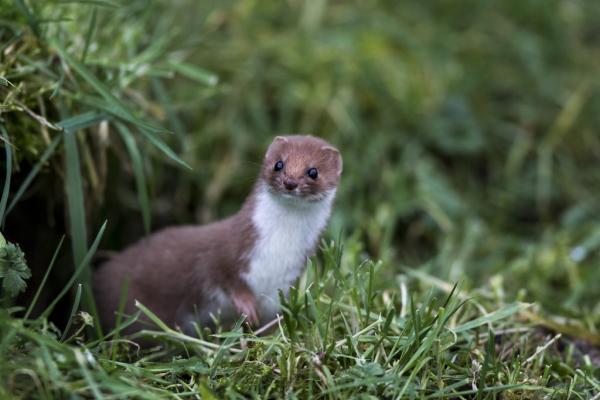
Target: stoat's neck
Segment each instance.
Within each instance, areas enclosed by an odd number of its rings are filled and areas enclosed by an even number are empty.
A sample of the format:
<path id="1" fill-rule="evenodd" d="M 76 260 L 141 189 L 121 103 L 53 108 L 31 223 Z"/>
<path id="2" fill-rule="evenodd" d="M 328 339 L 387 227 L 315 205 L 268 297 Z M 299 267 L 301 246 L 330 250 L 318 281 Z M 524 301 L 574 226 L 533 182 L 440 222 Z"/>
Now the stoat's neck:
<path id="1" fill-rule="evenodd" d="M 251 216 L 252 222 L 256 230 L 257 240 L 250 254 L 250 262 L 249 269 L 245 277 L 262 307 L 263 314 L 276 311 L 279 305 L 278 290 L 283 290 L 285 294 L 293 282 L 302 273 L 308 256 L 313 252 L 321 233 L 325 227 L 331 212 L 331 208 L 335 195 L 335 189 L 328 192 L 322 200 L 311 202 L 285 198 L 268 190 L 264 184 L 256 188 Z"/>
<path id="2" fill-rule="evenodd" d="M 257 189 L 255 203 L 251 214 L 253 223 L 258 233 L 259 241 L 268 240 L 262 244 L 270 248 L 279 242 L 282 237 L 287 239 L 286 251 L 296 251 L 306 256 L 305 252 L 310 252 L 315 245 L 330 216 L 332 205 L 335 195 L 335 188 L 325 194 L 321 201 L 307 201 L 296 198 L 290 198 L 271 192 L 264 183 Z"/>

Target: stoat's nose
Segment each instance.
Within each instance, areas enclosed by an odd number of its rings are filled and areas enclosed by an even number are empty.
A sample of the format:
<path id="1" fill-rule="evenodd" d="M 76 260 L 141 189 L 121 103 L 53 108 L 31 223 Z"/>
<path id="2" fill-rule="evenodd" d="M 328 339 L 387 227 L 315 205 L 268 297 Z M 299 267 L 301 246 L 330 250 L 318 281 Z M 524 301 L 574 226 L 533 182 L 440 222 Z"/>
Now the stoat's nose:
<path id="1" fill-rule="evenodd" d="M 298 183 L 295 179 L 289 178 L 285 178 L 284 182 L 283 182 L 286 189 L 291 191 L 298 187 Z"/>

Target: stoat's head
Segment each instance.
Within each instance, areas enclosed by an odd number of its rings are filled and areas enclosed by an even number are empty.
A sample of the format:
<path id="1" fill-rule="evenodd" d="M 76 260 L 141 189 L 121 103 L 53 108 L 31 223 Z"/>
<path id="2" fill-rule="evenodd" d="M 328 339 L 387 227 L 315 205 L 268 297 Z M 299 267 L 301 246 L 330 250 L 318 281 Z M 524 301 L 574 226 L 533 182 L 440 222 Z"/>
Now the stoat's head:
<path id="1" fill-rule="evenodd" d="M 343 167 L 342 158 L 338 150 L 322 139 L 311 136 L 276 136 L 266 153 L 261 172 L 261 177 L 271 192 L 285 198 L 312 201 L 322 200 L 335 190 L 339 182 Z"/>

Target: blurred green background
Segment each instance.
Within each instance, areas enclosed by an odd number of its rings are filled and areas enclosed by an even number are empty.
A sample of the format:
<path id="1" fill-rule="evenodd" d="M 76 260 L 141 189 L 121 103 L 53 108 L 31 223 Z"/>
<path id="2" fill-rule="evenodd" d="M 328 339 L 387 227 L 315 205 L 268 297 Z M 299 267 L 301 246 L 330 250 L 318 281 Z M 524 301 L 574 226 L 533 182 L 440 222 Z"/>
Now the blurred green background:
<path id="1" fill-rule="evenodd" d="M 273 136 L 292 133 L 315 134 L 335 144 L 343 153 L 345 170 L 327 237 L 341 237 L 350 254 L 383 260 L 379 286 L 393 289 L 399 271 L 420 271 L 448 282 L 461 282 L 484 297 L 538 302 L 550 313 L 575 317 L 593 332 L 600 325 L 600 201 L 600 89 L 597 78 L 600 59 L 600 2 L 583 0 L 429 1 L 202 1 L 16 1 L 0 0 L 0 117 L 13 148 L 9 204 L 36 164 L 41 170 L 8 213 L 3 231 L 8 239 L 21 245 L 38 282 L 63 232 L 71 232 L 74 259 L 80 259 L 103 221 L 109 220 L 101 249 L 118 250 L 144 235 L 143 214 L 151 218 L 151 230 L 175 223 L 204 223 L 235 212 L 252 187 L 262 157 Z M 69 135 L 40 123 L 40 117 L 53 124 L 79 116 Z M 48 163 L 39 161 L 53 139 L 61 141 L 48 153 Z M 176 153 L 191 169 L 174 160 Z"/>
<path id="2" fill-rule="evenodd" d="M 339 398 L 366 395 L 405 398 L 598 398 L 600 355 L 600 112 L 600 2 L 593 0 L 328 1 L 272 0 L 217 1 L 172 0 L 0 0 L 0 231 L 9 243 L 0 238 L 0 396 L 48 397 L 81 396 L 244 398 L 269 396 Z M 165 327 L 161 345 L 140 353 L 131 337 L 93 332 L 88 284 L 93 269 L 110 255 L 151 232 L 171 224 L 206 223 L 236 212 L 254 184 L 264 152 L 274 136 L 295 133 L 319 135 L 340 148 L 345 169 L 332 219 L 325 236 L 343 246 L 343 257 L 337 244 L 325 244 L 283 306 L 284 322 L 274 334 L 258 337 L 238 329 L 193 340 Z M 33 297 L 50 265 L 55 265 L 38 301 Z M 16 243 L 24 250 L 31 279 Z"/>

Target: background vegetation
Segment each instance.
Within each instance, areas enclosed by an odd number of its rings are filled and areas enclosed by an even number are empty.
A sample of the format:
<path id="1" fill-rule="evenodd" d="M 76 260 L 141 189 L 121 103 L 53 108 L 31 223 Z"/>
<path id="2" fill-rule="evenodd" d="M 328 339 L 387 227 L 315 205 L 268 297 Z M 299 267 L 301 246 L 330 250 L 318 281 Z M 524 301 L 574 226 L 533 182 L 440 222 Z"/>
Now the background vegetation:
<path id="1" fill-rule="evenodd" d="M 1 309 L 0 314 L 0 397 L 201 397 L 448 398 L 597 398 L 600 391 L 600 168 L 600 88 L 596 77 L 600 61 L 600 2 L 581 0 L 543 0 L 404 2 L 270 1 L 248 0 L 241 2 L 62 0 L 0 0 L 0 129 L 2 145 L 0 215 L 7 244 L 0 240 Z M 92 329 L 93 302 L 87 292 L 90 272 L 108 251 L 118 250 L 147 232 L 172 223 L 206 222 L 235 212 L 252 186 L 263 151 L 275 134 L 312 132 L 333 142 L 343 151 L 345 172 L 325 244 L 285 308 L 285 318 L 273 334 L 259 337 L 238 329 L 194 340 L 159 324 L 154 334 L 164 338 L 166 347 L 139 351 L 134 339 Z"/>

